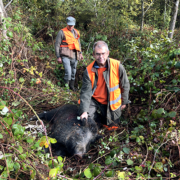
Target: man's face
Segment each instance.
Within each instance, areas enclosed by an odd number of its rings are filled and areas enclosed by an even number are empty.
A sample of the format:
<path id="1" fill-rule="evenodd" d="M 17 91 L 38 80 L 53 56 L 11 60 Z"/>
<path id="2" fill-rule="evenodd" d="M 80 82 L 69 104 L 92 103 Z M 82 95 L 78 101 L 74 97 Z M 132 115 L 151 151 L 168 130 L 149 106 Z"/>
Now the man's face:
<path id="1" fill-rule="evenodd" d="M 107 58 L 108 58 L 109 54 L 109 52 L 105 46 L 103 46 L 100 48 L 96 46 L 94 51 L 93 56 L 95 59 L 95 60 L 99 66 L 100 67 L 105 67 Z"/>
<path id="2" fill-rule="evenodd" d="M 67 29 L 70 31 L 72 31 L 74 29 L 74 25 L 67 25 Z"/>

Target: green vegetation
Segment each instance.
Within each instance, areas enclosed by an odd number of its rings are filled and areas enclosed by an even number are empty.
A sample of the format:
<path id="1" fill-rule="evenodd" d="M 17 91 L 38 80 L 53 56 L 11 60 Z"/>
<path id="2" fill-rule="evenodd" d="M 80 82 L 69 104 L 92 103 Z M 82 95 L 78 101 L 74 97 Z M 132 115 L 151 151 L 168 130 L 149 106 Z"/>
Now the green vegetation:
<path id="1" fill-rule="evenodd" d="M 156 179 L 179 178 L 180 152 L 180 102 L 180 64 L 179 57 L 180 53 L 178 28 L 175 32 L 174 39 L 169 39 L 167 28 L 171 19 L 172 4 L 165 4 L 160 0 L 155 1 L 146 14 L 144 32 L 140 31 L 141 0 L 119 1 L 115 0 L 109 1 L 80 0 L 74 1 L 65 1 L 57 0 L 53 1 L 39 0 L 30 1 L 24 0 L 15 0 L 8 8 L 9 16 L 5 19 L 4 24 L 7 30 L 7 39 L 0 35 L 0 78 L 1 82 L 0 89 L 1 94 L 0 105 L 0 179 L 109 179 Z M 92 146 L 90 150 L 81 161 L 75 157 L 70 158 L 54 157 L 50 154 L 44 154 L 43 147 L 49 147 L 49 143 L 56 143 L 56 139 L 48 138 L 49 124 L 45 124 L 41 121 L 31 123 L 29 119 L 38 112 L 52 109 L 67 103 L 77 104 L 82 80 L 82 73 L 86 66 L 93 60 L 92 53 L 92 44 L 98 40 L 105 40 L 110 46 L 110 57 L 120 60 L 125 67 L 131 84 L 130 95 L 131 104 L 123 112 L 121 119 L 121 127 L 115 131 L 109 131 L 103 128 L 99 132 L 104 138 Z M 67 92 L 68 87 L 64 87 L 63 80 L 63 66 L 57 64 L 53 45 L 57 32 L 66 25 L 65 18 L 69 15 L 74 15 L 77 20 L 77 28 L 81 33 L 81 41 L 83 50 L 84 60 L 79 62 L 76 79 L 77 92 Z M 147 0 L 144 7 L 146 8 L 153 2 Z"/>

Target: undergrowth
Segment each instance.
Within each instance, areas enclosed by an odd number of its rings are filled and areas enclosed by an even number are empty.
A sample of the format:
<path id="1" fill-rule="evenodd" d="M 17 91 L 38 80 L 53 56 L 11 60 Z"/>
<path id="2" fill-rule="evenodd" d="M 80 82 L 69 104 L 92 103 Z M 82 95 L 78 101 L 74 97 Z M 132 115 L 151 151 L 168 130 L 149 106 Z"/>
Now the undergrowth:
<path id="1" fill-rule="evenodd" d="M 131 103 L 123 113 L 121 120 L 121 127 L 115 131 L 110 131 L 103 129 L 98 132 L 104 137 L 103 139 L 92 146 L 90 150 L 82 160 L 75 157 L 66 158 L 58 157 L 53 157 L 51 153 L 46 155 L 43 151 L 43 146 L 49 147 L 49 143 L 54 143 L 57 141 L 48 137 L 49 126 L 38 120 L 35 125 L 28 119 L 38 112 L 52 109 L 67 103 L 77 104 L 81 83 L 83 70 L 92 60 L 92 44 L 97 40 L 105 40 L 110 46 L 115 41 L 106 35 L 96 33 L 91 37 L 84 37 L 82 44 L 85 60 L 78 63 L 78 68 L 76 85 L 78 92 L 67 91 L 67 87 L 64 87 L 62 76 L 64 72 L 62 65 L 57 65 L 55 55 L 52 47 L 41 41 L 35 40 L 29 32 L 28 28 L 24 28 L 22 24 L 18 23 L 9 18 L 5 21 L 8 25 L 8 40 L 1 37 L 0 48 L 0 54 L 1 58 L 0 63 L 1 92 L 0 105 L 0 121 L 1 125 L 0 130 L 0 179 L 52 179 L 128 179 L 175 178 L 180 176 L 178 168 L 180 164 L 180 116 L 179 112 L 180 104 L 180 67 L 178 43 L 167 38 L 167 33 L 150 29 L 141 34 L 130 31 L 123 36 L 111 49 L 111 57 L 121 60 L 121 63 L 125 66 L 131 86 L 130 93 L 130 97 Z"/>

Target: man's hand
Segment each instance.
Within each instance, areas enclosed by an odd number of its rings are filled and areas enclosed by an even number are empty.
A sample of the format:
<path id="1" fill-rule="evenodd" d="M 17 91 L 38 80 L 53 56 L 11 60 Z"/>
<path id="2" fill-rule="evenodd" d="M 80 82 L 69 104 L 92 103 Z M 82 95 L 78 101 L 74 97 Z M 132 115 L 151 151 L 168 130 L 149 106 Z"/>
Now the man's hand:
<path id="1" fill-rule="evenodd" d="M 121 107 L 121 111 L 122 110 L 126 108 L 126 105 L 122 105 Z"/>
<path id="2" fill-rule="evenodd" d="M 83 60 L 84 59 L 82 54 L 80 54 L 80 60 Z"/>
<path id="3" fill-rule="evenodd" d="M 87 112 L 84 112 L 80 117 L 81 120 L 83 120 L 83 118 L 86 118 L 87 120 L 88 116 Z"/>
<path id="4" fill-rule="evenodd" d="M 62 63 L 62 60 L 60 56 L 59 58 L 57 58 L 58 63 Z"/>

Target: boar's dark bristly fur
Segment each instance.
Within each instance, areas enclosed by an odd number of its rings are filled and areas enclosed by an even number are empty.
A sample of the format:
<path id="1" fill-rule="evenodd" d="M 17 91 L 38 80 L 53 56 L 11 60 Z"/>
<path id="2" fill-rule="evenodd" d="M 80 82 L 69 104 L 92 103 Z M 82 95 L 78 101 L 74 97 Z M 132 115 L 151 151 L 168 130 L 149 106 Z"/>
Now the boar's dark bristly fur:
<path id="1" fill-rule="evenodd" d="M 90 119 L 90 118 L 82 120 L 78 120 L 77 118 L 78 106 L 74 105 L 67 104 L 59 108 L 51 110 L 52 111 L 45 112 L 38 114 L 39 118 L 47 121 L 51 121 L 53 124 L 50 137 L 54 138 L 58 141 L 57 142 L 56 144 L 52 144 L 52 148 L 55 149 L 55 155 L 62 156 L 68 156 L 77 155 L 81 157 L 88 151 L 90 144 L 95 142 L 95 141 L 101 137 L 98 134 L 98 128 L 94 120 Z M 38 120 L 36 119 L 38 118 L 34 117 L 29 120 Z"/>

